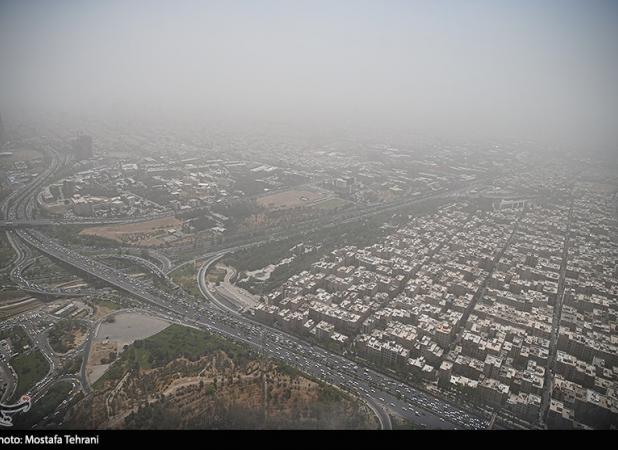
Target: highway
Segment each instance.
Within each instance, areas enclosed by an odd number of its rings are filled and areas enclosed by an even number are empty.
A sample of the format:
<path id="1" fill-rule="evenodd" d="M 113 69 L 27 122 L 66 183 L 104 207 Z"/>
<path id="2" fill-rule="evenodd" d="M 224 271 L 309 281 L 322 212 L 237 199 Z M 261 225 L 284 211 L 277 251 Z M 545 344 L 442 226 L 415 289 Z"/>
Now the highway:
<path id="1" fill-rule="evenodd" d="M 311 374 L 316 374 L 338 386 L 356 393 L 362 398 L 370 399 L 382 408 L 390 409 L 397 414 L 415 423 L 433 428 L 485 428 L 487 424 L 485 419 L 478 418 L 466 412 L 459 410 L 448 403 L 434 398 L 423 392 L 381 373 L 365 368 L 361 370 L 355 362 L 317 346 L 311 345 L 292 335 L 242 316 L 233 308 L 229 307 L 209 289 L 205 277 L 208 268 L 223 255 L 218 254 L 203 264 L 199 272 L 198 285 L 203 296 L 223 311 L 233 315 L 237 320 L 250 324 L 248 329 L 261 329 L 260 343 L 268 336 L 274 341 L 275 354 L 282 360 Z M 327 369 L 318 368 L 312 371 L 316 359 L 326 362 Z M 266 340 L 262 348 L 269 349 L 271 344 Z M 281 342 L 288 344 L 286 349 L 282 346 Z"/>
<path id="2" fill-rule="evenodd" d="M 85 347 L 84 343 L 69 351 L 63 354 L 56 353 L 51 347 L 48 340 L 48 333 L 52 326 L 60 319 L 57 317 L 41 311 L 33 311 L 5 320 L 2 324 L 3 329 L 10 329 L 16 326 L 21 327 L 27 335 L 31 343 L 31 351 L 38 350 L 46 360 L 48 364 L 48 369 L 46 374 L 30 389 L 28 393 L 35 401 L 44 395 L 45 392 L 57 381 L 59 377 L 63 377 L 65 368 L 70 361 L 81 356 Z M 8 401 L 14 392 L 15 384 L 12 380 L 17 378 L 13 370 L 11 372 L 13 376 L 9 380 L 9 385 L 2 398 L 3 401 Z M 89 322 L 82 319 L 75 319 L 84 322 L 89 326 Z M 7 359 L 9 355 L 4 355 L 3 362 Z"/>
<path id="3" fill-rule="evenodd" d="M 47 286 L 42 286 L 27 279 L 23 276 L 23 272 L 34 263 L 36 258 L 32 258 L 30 250 L 14 233 L 14 231 L 6 231 L 8 241 L 13 248 L 17 256 L 13 263 L 13 267 L 10 273 L 10 279 L 23 291 L 47 297 L 76 297 L 93 294 L 94 290 L 82 289 L 75 290 L 59 288 L 54 288 Z"/>
<path id="4" fill-rule="evenodd" d="M 320 217 L 305 221 L 289 227 L 272 227 L 258 231 L 238 233 L 224 236 L 222 242 L 210 245 L 206 253 L 200 249 L 196 249 L 195 245 L 173 247 L 174 251 L 179 253 L 183 259 L 189 259 L 176 265 L 169 270 L 168 274 L 179 268 L 223 251 L 233 252 L 240 249 L 255 247 L 261 244 L 318 231 L 324 231 L 328 229 L 362 220 L 369 217 L 398 211 L 404 208 L 421 205 L 434 200 L 450 198 L 465 193 L 481 184 L 494 178 L 493 176 L 469 182 L 463 185 L 454 186 L 448 189 L 442 189 L 431 193 L 409 197 L 392 203 L 377 205 L 371 205 L 330 215 L 326 217 Z"/>
<path id="5" fill-rule="evenodd" d="M 349 391 L 368 403 L 377 414 L 383 427 L 390 428 L 390 419 L 384 411 L 390 411 L 424 427 L 435 428 L 485 428 L 488 422 L 487 418 L 481 418 L 382 373 L 358 366 L 354 361 L 303 341 L 296 337 L 254 321 L 237 313 L 234 308 L 221 307 L 222 303 L 208 290 L 204 279 L 205 271 L 200 270 L 199 284 L 202 295 L 211 301 L 204 303 L 197 302 L 185 292 L 167 293 L 134 279 L 119 271 L 61 245 L 35 229 L 14 228 L 15 236 L 40 252 L 77 270 L 132 295 L 143 302 L 145 310 L 171 321 L 222 335 L 234 340 L 245 343 L 249 346 L 315 377 Z M 32 220 L 32 197 L 45 180 L 50 178 L 62 164 L 56 154 L 53 158 L 51 166 L 23 191 L 11 196 L 11 200 L 3 202 L 3 210 L 8 221 Z M 350 217 L 311 223 L 299 229 L 329 227 L 350 222 L 369 215 L 391 211 L 448 194 L 442 191 L 427 197 L 410 199 L 397 204 L 370 208 L 361 213 L 354 212 Z M 241 246 L 237 245 L 216 252 L 205 264 L 210 264 L 225 252 L 235 250 Z M 41 390 L 53 381 L 49 375 L 34 390 Z M 52 358 L 50 374 L 57 372 L 57 361 Z M 88 391 L 87 383 L 82 369 L 81 379 L 84 390 Z M 95 333 L 91 333 L 85 345 L 87 349 Z M 45 344 L 37 341 L 41 349 L 45 350 Z M 254 242 L 246 245 L 253 245 L 261 238 L 253 238 Z M 298 233 L 296 229 L 284 233 Z"/>
<path id="6" fill-rule="evenodd" d="M 148 216 L 119 218 L 79 218 L 53 219 L 49 218 L 29 219 L 16 219 L 0 220 L 0 229 L 30 228 L 37 227 L 57 226 L 68 225 L 75 225 L 92 226 L 117 224 L 138 223 L 164 218 L 173 217 L 175 213 L 172 211 L 162 213 L 149 215 Z M 30 205 L 31 210 L 34 205 Z"/>
<path id="7" fill-rule="evenodd" d="M 428 395 L 387 376 L 374 371 L 359 372 L 357 364 L 344 357 L 306 343 L 295 337 L 255 322 L 248 318 L 220 310 L 215 304 L 197 305 L 189 299 L 164 293 L 157 294 L 152 292 L 150 287 L 120 272 L 57 244 L 35 231 L 17 230 L 18 235 L 29 244 L 51 257 L 57 259 L 132 295 L 146 303 L 145 309 L 160 313 L 170 320 L 214 332 L 248 344 L 253 347 L 261 349 L 272 356 L 321 379 L 356 393 L 362 398 L 371 398 L 373 402 L 421 425 L 436 428 L 485 428 L 486 420 L 455 408 L 451 405 Z M 199 286 L 205 296 L 210 295 L 203 282 Z"/>

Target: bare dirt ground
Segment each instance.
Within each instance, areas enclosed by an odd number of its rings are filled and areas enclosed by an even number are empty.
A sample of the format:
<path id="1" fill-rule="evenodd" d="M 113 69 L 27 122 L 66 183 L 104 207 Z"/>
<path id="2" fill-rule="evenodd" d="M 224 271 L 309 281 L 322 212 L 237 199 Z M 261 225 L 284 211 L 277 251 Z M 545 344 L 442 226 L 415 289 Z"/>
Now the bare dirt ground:
<path id="1" fill-rule="evenodd" d="M 90 383 L 96 382 L 105 372 L 111 364 L 110 361 L 110 356 L 115 353 L 117 356 L 118 352 L 118 346 L 117 342 L 109 341 L 94 341 L 90 350 L 88 361 L 86 368 L 86 375 Z"/>
<path id="2" fill-rule="evenodd" d="M 118 347 L 118 343 L 114 341 L 106 341 L 95 341 L 92 346 L 89 357 L 88 363 L 94 366 L 103 365 L 103 364 L 107 365 L 109 363 L 103 362 L 109 359 L 110 354 L 116 352 L 117 354 Z"/>
<path id="3" fill-rule="evenodd" d="M 131 344 L 138 339 L 144 339 L 157 333 L 169 326 L 168 322 L 142 314 L 136 313 L 120 313 L 113 316 L 113 321 L 109 322 L 105 321 L 101 324 L 94 339 L 89 355 L 86 372 L 90 382 L 93 383 L 104 374 L 110 364 L 110 357 L 114 353 L 118 355 L 124 350 L 125 346 Z"/>
<path id="4" fill-rule="evenodd" d="M 102 322 L 95 339 L 107 339 L 118 342 L 121 348 L 125 345 L 129 345 L 138 339 L 143 339 L 159 332 L 169 326 L 169 323 L 160 319 L 137 313 L 120 313 L 114 316 L 114 322 Z"/>
<path id="5" fill-rule="evenodd" d="M 168 229 L 179 229 L 183 222 L 173 217 L 168 217 L 139 223 L 112 225 L 86 228 L 80 232 L 80 235 L 89 236 L 97 236 L 125 243 L 133 243 L 138 242 L 143 245 L 158 245 L 164 243 L 158 238 L 165 236 Z"/>
<path id="6" fill-rule="evenodd" d="M 86 370 L 86 374 L 90 383 L 95 383 L 107 370 L 112 364 L 99 364 L 97 365 L 88 366 Z"/>
<path id="7" fill-rule="evenodd" d="M 307 190 L 289 190 L 260 197 L 256 200 L 259 205 L 265 207 L 272 209 L 289 209 L 299 207 L 305 207 L 312 206 L 317 203 L 329 199 L 330 195 L 317 190 L 313 191 Z"/>
<path id="8" fill-rule="evenodd" d="M 80 328 L 81 329 L 77 329 L 72 333 L 73 343 L 73 348 L 77 348 L 78 347 L 84 343 L 88 336 L 88 331 Z"/>
<path id="9" fill-rule="evenodd" d="M 94 317 L 95 321 L 107 315 L 112 312 L 113 312 L 113 309 L 103 305 L 96 305 L 95 310 Z"/>

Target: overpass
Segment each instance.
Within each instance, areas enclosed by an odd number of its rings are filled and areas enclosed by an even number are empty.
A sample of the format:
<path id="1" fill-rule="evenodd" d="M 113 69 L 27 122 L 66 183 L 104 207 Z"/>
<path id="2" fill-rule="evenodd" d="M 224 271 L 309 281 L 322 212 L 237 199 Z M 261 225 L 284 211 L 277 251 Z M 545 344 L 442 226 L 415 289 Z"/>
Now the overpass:
<path id="1" fill-rule="evenodd" d="M 50 218 L 28 219 L 0 220 L 0 229 L 9 229 L 30 228 L 51 226 L 74 225 L 92 226 L 118 224 L 138 223 L 143 222 L 170 217 L 174 216 L 174 212 L 170 211 L 164 213 L 147 216 L 143 216 L 136 218 L 111 218 L 57 219 Z"/>
<path id="2" fill-rule="evenodd" d="M 48 239 L 45 239 L 44 235 L 35 235 L 36 232 L 21 230 L 17 232 L 18 236 L 31 246 L 50 257 L 71 266 L 88 275 L 102 280 L 111 285 L 140 299 L 171 312 L 176 312 L 174 309 L 161 303 L 158 297 L 146 291 L 144 287 L 136 282 L 126 275 L 92 259 L 83 256 L 75 251 L 59 246 Z"/>

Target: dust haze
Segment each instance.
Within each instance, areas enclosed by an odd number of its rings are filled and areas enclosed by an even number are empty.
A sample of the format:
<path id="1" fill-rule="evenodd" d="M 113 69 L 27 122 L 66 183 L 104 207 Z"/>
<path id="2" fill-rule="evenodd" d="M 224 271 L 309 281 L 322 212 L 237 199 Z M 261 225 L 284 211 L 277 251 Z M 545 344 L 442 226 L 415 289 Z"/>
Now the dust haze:
<path id="1" fill-rule="evenodd" d="M 533 139 L 550 144 L 614 151 L 617 145 L 618 75 L 618 7 L 614 1 L 436 1 L 340 1 L 282 2 L 266 1 L 105 1 L 3 1 L 0 5 L 0 109 L 6 124 L 39 114 L 123 120 L 127 118 L 198 122 L 221 121 L 232 124 L 277 122 L 291 125 L 382 130 L 406 130 L 438 136 Z"/>

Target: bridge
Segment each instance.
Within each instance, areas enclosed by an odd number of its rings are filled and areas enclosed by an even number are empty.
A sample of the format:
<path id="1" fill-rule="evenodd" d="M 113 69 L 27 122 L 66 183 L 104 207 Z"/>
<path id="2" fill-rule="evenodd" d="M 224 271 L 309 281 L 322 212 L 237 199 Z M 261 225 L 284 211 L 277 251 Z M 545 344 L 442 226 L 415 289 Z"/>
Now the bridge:
<path id="1" fill-rule="evenodd" d="M 137 223 L 170 217 L 174 215 L 173 211 L 163 213 L 149 216 L 143 216 L 136 218 L 111 218 L 57 219 L 50 218 L 30 219 L 0 220 L 0 229 L 8 229 L 29 228 L 64 225 L 76 225 L 91 226 L 117 224 L 122 224 Z"/>

